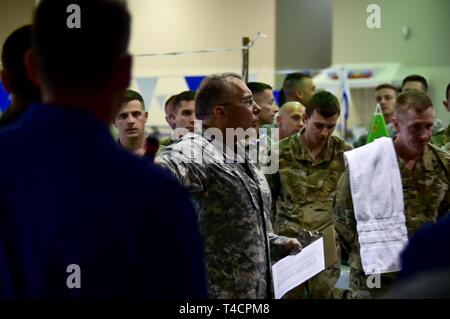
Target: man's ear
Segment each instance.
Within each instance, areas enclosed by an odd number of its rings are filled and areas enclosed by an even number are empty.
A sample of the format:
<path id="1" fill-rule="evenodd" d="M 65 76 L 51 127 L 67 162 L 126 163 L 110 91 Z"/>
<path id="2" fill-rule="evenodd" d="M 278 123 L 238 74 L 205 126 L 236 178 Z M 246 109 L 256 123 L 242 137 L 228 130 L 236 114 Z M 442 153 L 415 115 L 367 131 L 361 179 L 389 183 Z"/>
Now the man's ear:
<path id="1" fill-rule="evenodd" d="M 297 100 L 303 100 L 303 93 L 299 88 L 295 90 L 295 94 L 297 98 Z"/>
<path id="2" fill-rule="evenodd" d="M 216 105 L 218 106 L 214 106 L 212 112 L 214 117 L 219 120 L 226 120 L 227 118 L 227 114 L 224 107 L 220 105 Z"/>
<path id="3" fill-rule="evenodd" d="M 167 121 L 171 121 L 174 122 L 176 117 L 175 113 L 171 112 L 169 113 L 168 113 L 166 117 L 167 119 Z"/>
<path id="4" fill-rule="evenodd" d="M 305 111 L 302 116 L 303 117 L 303 121 L 305 125 L 308 123 L 309 118 L 306 112 L 307 111 Z"/>
<path id="5" fill-rule="evenodd" d="M 8 93 L 13 93 L 9 78 L 8 72 L 6 70 L 2 70 L 0 75 L 1 77 L 1 81 L 5 89 Z"/>
<path id="6" fill-rule="evenodd" d="M 148 112 L 146 112 L 144 113 L 145 119 L 145 124 L 147 122 L 148 118 Z"/>
<path id="7" fill-rule="evenodd" d="M 397 116 L 394 115 L 392 118 L 392 120 L 391 120 L 394 127 L 397 133 L 398 132 L 401 130 L 400 127 L 400 122 Z"/>
<path id="8" fill-rule="evenodd" d="M 169 117 L 170 114 L 167 114 L 165 117 L 166 122 L 169 124 L 170 127 L 172 124 L 171 119 Z"/>
<path id="9" fill-rule="evenodd" d="M 444 106 L 447 111 L 450 112 L 450 102 L 449 104 L 447 100 L 444 100 L 443 103 Z"/>
<path id="10" fill-rule="evenodd" d="M 40 86 L 41 82 L 38 70 L 36 56 L 32 48 L 29 48 L 25 54 L 24 58 L 25 66 L 28 77 L 31 81 L 31 82 L 37 86 Z"/>
<path id="11" fill-rule="evenodd" d="M 279 115 L 277 115 L 275 119 L 278 129 L 279 128 L 281 124 L 281 116 Z"/>

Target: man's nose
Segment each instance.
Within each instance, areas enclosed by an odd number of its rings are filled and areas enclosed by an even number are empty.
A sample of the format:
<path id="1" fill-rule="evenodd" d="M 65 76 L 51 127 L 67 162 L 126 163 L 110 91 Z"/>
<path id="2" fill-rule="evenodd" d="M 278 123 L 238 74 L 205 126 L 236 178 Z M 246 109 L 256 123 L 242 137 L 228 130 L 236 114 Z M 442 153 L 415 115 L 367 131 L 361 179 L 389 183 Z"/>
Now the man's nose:
<path id="1" fill-rule="evenodd" d="M 134 124 L 136 122 L 134 117 L 129 115 L 126 119 L 126 124 L 131 125 L 129 124 Z"/>
<path id="2" fill-rule="evenodd" d="M 431 128 L 429 129 L 423 129 L 419 136 L 419 138 L 423 141 L 429 141 L 431 138 L 432 133 L 432 129 Z"/>
<path id="3" fill-rule="evenodd" d="M 253 113 L 256 115 L 258 115 L 261 111 L 261 107 L 255 102 L 254 101 L 253 109 Z"/>
<path id="4" fill-rule="evenodd" d="M 323 130 L 322 128 L 321 134 L 320 132 L 321 137 L 325 138 L 329 136 L 330 134 L 330 129 L 326 128 L 324 128 Z"/>

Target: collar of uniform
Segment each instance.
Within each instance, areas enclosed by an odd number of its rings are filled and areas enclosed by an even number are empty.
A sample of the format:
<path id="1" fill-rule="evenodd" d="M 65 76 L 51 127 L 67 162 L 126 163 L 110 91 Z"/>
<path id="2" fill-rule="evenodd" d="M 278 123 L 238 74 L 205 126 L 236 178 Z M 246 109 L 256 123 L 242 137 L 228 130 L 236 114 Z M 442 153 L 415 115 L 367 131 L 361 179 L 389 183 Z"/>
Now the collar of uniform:
<path id="1" fill-rule="evenodd" d="M 415 166 L 414 170 L 415 172 L 418 168 L 419 170 L 432 171 L 434 168 L 434 159 L 433 152 L 431 144 L 428 144 L 423 153 L 421 157 L 417 162 Z M 397 155 L 399 165 L 400 167 L 404 167 L 405 166 L 405 162 L 398 156 Z"/>
<path id="2" fill-rule="evenodd" d="M 303 143 L 302 140 L 302 136 L 305 131 L 305 127 L 303 127 L 296 136 L 296 146 L 293 150 L 296 154 L 296 159 L 310 162 L 314 165 L 318 165 L 324 162 L 330 161 L 332 157 L 332 136 L 328 139 L 324 147 L 315 159 L 312 158 L 310 153 Z"/>

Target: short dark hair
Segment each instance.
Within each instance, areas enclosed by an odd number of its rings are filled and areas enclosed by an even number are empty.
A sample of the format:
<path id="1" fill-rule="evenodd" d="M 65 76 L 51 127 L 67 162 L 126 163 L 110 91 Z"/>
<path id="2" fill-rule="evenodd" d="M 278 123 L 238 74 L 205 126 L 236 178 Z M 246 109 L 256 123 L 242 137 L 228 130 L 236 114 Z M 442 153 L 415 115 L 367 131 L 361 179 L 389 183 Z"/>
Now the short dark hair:
<path id="1" fill-rule="evenodd" d="M 306 113 L 308 117 L 312 116 L 314 110 L 324 117 L 328 118 L 336 114 L 340 115 L 340 105 L 338 100 L 336 96 L 329 92 L 325 91 L 321 91 L 314 94 L 306 107 Z"/>
<path id="2" fill-rule="evenodd" d="M 177 94 L 171 96 L 166 100 L 164 108 L 165 112 L 166 114 L 167 112 L 167 110 L 171 102 L 173 104 L 177 96 Z"/>
<path id="3" fill-rule="evenodd" d="M 178 110 L 181 106 L 181 102 L 184 101 L 189 101 L 187 102 L 194 101 L 195 99 L 195 91 L 183 91 L 176 96 L 174 102 L 173 101 L 174 108 L 174 112 L 177 112 Z"/>
<path id="4" fill-rule="evenodd" d="M 288 96 L 292 94 L 296 91 L 303 80 L 303 79 L 307 78 L 311 78 L 310 74 L 305 73 L 298 72 L 294 73 L 288 74 L 284 80 L 282 88 L 283 88 L 284 94 Z"/>
<path id="5" fill-rule="evenodd" d="M 139 92 L 133 90 L 127 89 L 124 93 L 122 103 L 127 103 L 134 100 L 138 100 L 141 104 L 142 107 L 145 111 L 145 105 L 144 100 L 140 93 L 137 93 Z"/>
<path id="6" fill-rule="evenodd" d="M 272 90 L 272 87 L 269 85 L 265 83 L 259 82 L 249 82 L 248 81 L 247 86 L 252 92 L 252 94 L 255 94 L 264 92 L 266 90 Z"/>
<path id="7" fill-rule="evenodd" d="M 212 115 L 212 111 L 213 107 L 220 104 L 230 102 L 225 100 L 229 95 L 234 93 L 232 83 L 233 79 L 238 79 L 243 81 L 242 77 L 236 73 L 221 73 L 217 74 L 213 74 L 206 77 L 201 82 L 195 98 L 195 108 L 196 118 L 202 120 Z"/>
<path id="8" fill-rule="evenodd" d="M 117 0 L 77 0 L 76 2 L 81 11 L 81 28 L 68 28 L 67 21 L 69 15 L 66 11 L 68 6 L 74 2 L 73 0 L 41 0 L 35 12 L 33 26 L 33 42 L 39 67 L 44 81 L 55 90 L 71 90 L 81 88 L 92 88 L 105 82 L 113 72 L 118 59 L 126 54 L 129 40 L 131 18 L 127 9 L 125 2 Z"/>
<path id="9" fill-rule="evenodd" d="M 376 91 L 383 89 L 390 89 L 396 92 L 397 93 L 399 93 L 399 89 L 396 87 L 392 85 L 387 83 L 384 83 L 379 85 L 375 88 L 375 92 Z"/>
<path id="10" fill-rule="evenodd" d="M 446 88 L 446 92 L 445 90 L 446 94 L 446 98 L 449 99 L 450 99 L 450 83 L 449 83 Z"/>
<path id="11" fill-rule="evenodd" d="M 425 93 L 428 89 L 428 85 L 427 81 L 423 76 L 415 74 L 411 75 L 410 75 L 404 78 L 402 82 L 402 88 L 403 88 L 406 82 L 421 82 L 425 89 Z"/>
<path id="12" fill-rule="evenodd" d="M 41 98 L 41 93 L 39 87 L 34 84 L 28 77 L 24 61 L 25 54 L 32 46 L 31 30 L 31 25 L 26 25 L 17 29 L 9 35 L 3 45 L 1 59 L 3 68 L 6 72 L 10 81 L 10 85 L 12 90 L 15 95 L 23 99 L 28 103 L 40 102 Z"/>
<path id="13" fill-rule="evenodd" d="M 408 111 L 411 110 L 419 114 L 433 107 L 432 102 L 430 98 L 426 93 L 414 90 L 410 90 L 400 94 L 397 98 L 397 100 L 394 114 L 397 116 L 404 114 Z"/>
<path id="14" fill-rule="evenodd" d="M 278 105 L 280 105 L 280 106 L 286 103 L 286 99 L 287 100 L 283 89 L 281 89 L 279 90 L 278 101 Z"/>

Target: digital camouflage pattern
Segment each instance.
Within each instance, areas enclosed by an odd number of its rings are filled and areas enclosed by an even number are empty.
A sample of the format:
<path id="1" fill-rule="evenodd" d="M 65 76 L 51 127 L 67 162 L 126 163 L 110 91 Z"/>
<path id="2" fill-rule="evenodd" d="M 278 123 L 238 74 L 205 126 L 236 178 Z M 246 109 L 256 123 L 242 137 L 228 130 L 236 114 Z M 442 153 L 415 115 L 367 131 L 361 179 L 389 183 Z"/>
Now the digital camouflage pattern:
<path id="1" fill-rule="evenodd" d="M 156 156 L 160 155 L 168 146 L 174 143 L 174 141 L 170 138 L 172 137 L 168 137 L 160 141 L 159 146 L 158 153 L 157 151 Z"/>
<path id="2" fill-rule="evenodd" d="M 331 211 L 338 180 L 345 168 L 343 153 L 352 149 L 352 146 L 336 136 L 331 136 L 323 150 L 317 158 L 313 159 L 301 140 L 304 128 L 299 133 L 282 140 L 279 145 L 279 172 L 271 175 L 266 175 L 270 185 L 275 206 L 273 210 L 273 221 L 275 232 L 281 235 L 292 237 L 297 237 L 301 229 L 306 229 L 312 231 L 320 231 L 332 224 Z M 333 288 L 340 275 L 339 265 L 334 265 L 308 282 L 310 297 L 315 298 L 337 298 L 341 294 Z M 339 245 L 337 249 L 339 255 Z"/>
<path id="3" fill-rule="evenodd" d="M 215 144 L 195 133 L 190 133 L 168 147 L 155 161 L 171 170 L 190 193 L 198 214 L 200 226 L 205 242 L 205 250 L 208 275 L 209 294 L 211 298 L 267 298 L 273 296 L 269 242 L 275 253 L 279 254 L 288 238 L 273 234 L 270 219 L 271 196 L 269 187 L 263 174 L 252 164 L 237 163 L 227 155 L 222 145 Z"/>
<path id="4" fill-rule="evenodd" d="M 404 205 L 408 237 L 412 236 L 423 224 L 430 222 L 435 222 L 441 215 L 445 214 L 450 206 L 450 192 L 449 188 L 450 176 L 450 155 L 429 143 L 422 157 L 417 163 L 413 170 L 408 169 L 402 160 L 398 159 L 403 189 Z M 351 268 L 350 282 L 351 298 L 368 298 L 379 295 L 384 289 L 368 289 L 366 282 L 367 278 L 362 269 L 356 225 L 356 221 L 354 215 L 352 198 L 350 188 L 349 173 L 348 168 L 340 178 L 333 210 L 333 223 L 340 240 L 341 246 L 349 255 L 349 264 Z M 395 277 L 394 272 L 381 276 L 382 282 L 392 282 Z"/>

